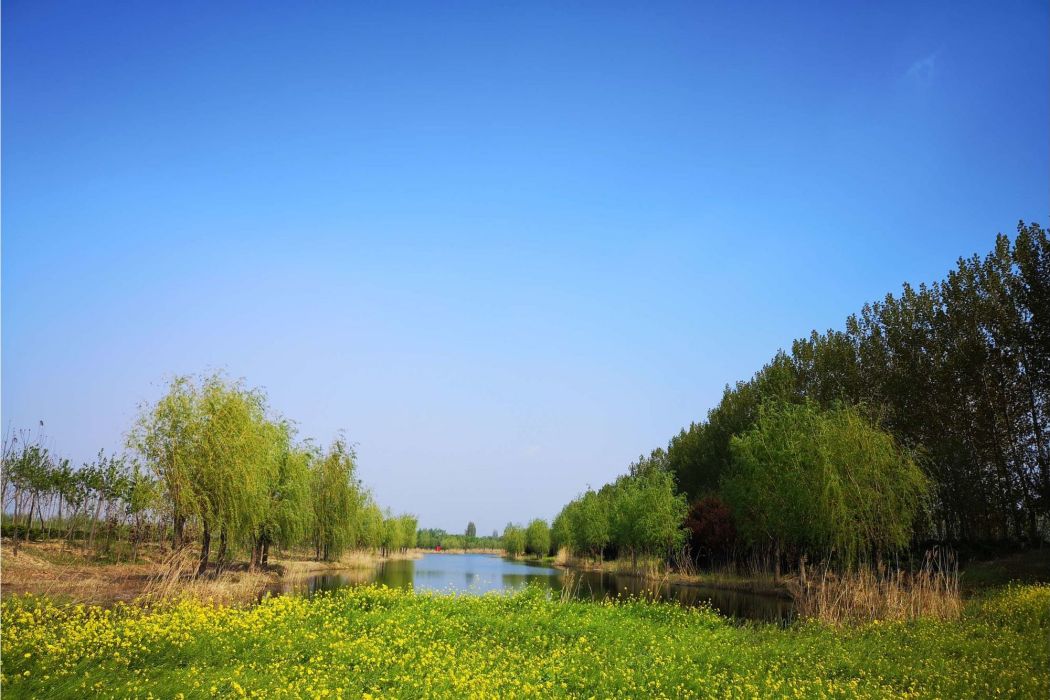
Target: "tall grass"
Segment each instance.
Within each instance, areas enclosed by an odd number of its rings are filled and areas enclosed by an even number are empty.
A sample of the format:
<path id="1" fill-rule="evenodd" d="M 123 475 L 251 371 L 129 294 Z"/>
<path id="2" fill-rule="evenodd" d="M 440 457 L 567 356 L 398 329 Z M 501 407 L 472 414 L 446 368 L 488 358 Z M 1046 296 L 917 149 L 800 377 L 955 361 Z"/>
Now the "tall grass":
<path id="1" fill-rule="evenodd" d="M 956 557 L 950 552 L 935 550 L 927 553 L 921 567 L 913 572 L 897 569 L 878 569 L 868 566 L 837 573 L 826 566 L 821 569 L 819 577 L 807 578 L 803 576 L 786 582 L 800 616 L 835 625 L 868 622 L 877 620 L 902 621 L 929 618 L 947 620 L 959 618 L 963 608 L 959 585 L 959 571 Z"/>
<path id="2" fill-rule="evenodd" d="M 190 547 L 173 552 L 164 560 L 150 579 L 139 598 L 142 603 L 156 603 L 172 599 L 191 599 L 225 604 L 255 601 L 263 591 L 275 584 L 277 577 L 262 571 L 249 571 L 241 567 L 230 567 L 219 570 L 212 570 L 209 574 L 202 576 L 197 575 L 199 561 L 196 553 Z"/>

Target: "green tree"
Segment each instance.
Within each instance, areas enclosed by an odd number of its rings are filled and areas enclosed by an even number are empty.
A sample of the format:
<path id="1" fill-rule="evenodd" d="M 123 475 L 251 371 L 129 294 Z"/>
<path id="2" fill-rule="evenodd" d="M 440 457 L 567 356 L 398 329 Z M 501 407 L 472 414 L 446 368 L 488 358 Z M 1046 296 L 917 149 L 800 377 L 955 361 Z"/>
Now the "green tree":
<path id="1" fill-rule="evenodd" d="M 569 522 L 571 548 L 577 553 L 584 553 L 594 558 L 601 559 L 603 550 L 610 542 L 611 533 L 610 520 L 610 506 L 607 494 L 601 494 L 589 489 L 569 507 L 566 514 Z"/>
<path id="2" fill-rule="evenodd" d="M 524 548 L 527 553 L 537 556 L 544 557 L 549 554 L 551 543 L 551 539 L 550 528 L 545 520 L 539 519 L 533 519 L 526 528 Z"/>
<path id="3" fill-rule="evenodd" d="M 316 513 L 313 498 L 312 468 L 318 456 L 311 445 L 297 446 L 292 443 L 293 429 L 286 421 L 268 425 L 269 451 L 267 457 L 269 462 L 267 496 L 263 504 L 264 511 L 250 543 L 250 569 L 268 564 L 270 546 L 274 544 L 287 547 L 303 542 L 312 533 Z"/>
<path id="4" fill-rule="evenodd" d="M 685 497 L 676 492 L 673 475 L 657 468 L 635 472 L 618 480 L 612 490 L 611 521 L 611 536 L 616 544 L 630 553 L 633 568 L 637 568 L 637 554 L 642 553 L 660 553 L 667 555 L 681 546 L 685 536 L 682 525 L 687 509 Z"/>
<path id="5" fill-rule="evenodd" d="M 515 557 L 519 556 L 524 552 L 525 546 L 525 532 L 521 527 L 508 523 L 504 530 L 502 537 L 502 546 L 508 556 Z"/>
<path id="6" fill-rule="evenodd" d="M 475 523 L 470 520 L 466 528 L 463 540 L 465 549 L 470 549 L 476 546 L 477 530 Z"/>
<path id="7" fill-rule="evenodd" d="M 313 532 L 312 536 L 316 558 L 326 561 L 338 556 L 347 548 L 357 544 L 363 496 L 356 475 L 355 455 L 353 449 L 341 438 L 335 440 L 325 454 L 314 461 L 312 473 Z M 385 547 L 390 540 L 390 534 L 386 531 L 385 522 L 380 516 L 378 532 L 368 533 L 371 546 Z M 375 522 L 370 522 L 371 527 L 375 528 Z"/>
<path id="8" fill-rule="evenodd" d="M 779 567 L 780 553 L 786 547 L 816 555 L 834 556 L 848 563 L 863 557 L 902 548 L 907 544 L 928 490 L 928 480 L 911 455 L 888 433 L 877 428 L 855 408 L 842 407 L 823 412 L 813 403 L 793 404 L 770 402 L 762 407 L 755 427 L 732 440 L 733 466 L 724 483 L 724 491 L 742 536 L 754 546 L 772 545 Z"/>
<path id="9" fill-rule="evenodd" d="M 551 525 L 551 545 L 554 552 L 558 553 L 561 549 L 566 548 L 571 546 L 571 535 L 570 531 L 569 520 L 564 510 L 556 516 Z"/>
<path id="10" fill-rule="evenodd" d="M 139 455 L 161 484 L 172 525 L 172 546 L 180 549 L 185 543 L 185 527 L 188 520 L 199 513 L 200 505 L 196 497 L 197 488 L 194 483 L 196 452 L 202 425 L 198 390 L 190 377 L 176 377 L 171 383 L 166 394 L 155 403 L 141 406 L 139 416 L 129 435 L 129 447 Z"/>

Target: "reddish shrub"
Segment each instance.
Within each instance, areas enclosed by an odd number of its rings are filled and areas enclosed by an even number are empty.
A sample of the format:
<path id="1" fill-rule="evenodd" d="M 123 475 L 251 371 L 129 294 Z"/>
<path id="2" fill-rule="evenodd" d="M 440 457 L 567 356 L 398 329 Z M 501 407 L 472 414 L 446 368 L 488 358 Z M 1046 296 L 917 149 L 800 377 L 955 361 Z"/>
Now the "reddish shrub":
<path id="1" fill-rule="evenodd" d="M 721 499 L 711 496 L 694 501 L 689 508 L 684 524 L 690 534 L 690 542 L 694 555 L 707 556 L 721 556 L 727 554 L 733 547 L 736 541 L 736 532 L 729 507 Z"/>

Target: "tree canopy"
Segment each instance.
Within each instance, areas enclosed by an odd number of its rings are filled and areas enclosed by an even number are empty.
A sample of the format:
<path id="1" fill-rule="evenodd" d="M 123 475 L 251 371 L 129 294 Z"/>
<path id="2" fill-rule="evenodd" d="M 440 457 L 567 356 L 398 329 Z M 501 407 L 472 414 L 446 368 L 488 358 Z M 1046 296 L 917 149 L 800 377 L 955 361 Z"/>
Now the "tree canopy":
<path id="1" fill-rule="evenodd" d="M 912 529 L 929 489 L 929 482 L 909 451 L 901 447 L 891 434 L 877 428 L 855 408 L 842 407 L 823 412 L 813 401 L 800 404 L 773 402 L 762 405 L 755 426 L 731 440 L 733 462 L 721 489 L 732 509 L 741 535 L 750 545 L 774 544 L 852 561 L 861 556 L 903 548 L 909 543 Z"/>

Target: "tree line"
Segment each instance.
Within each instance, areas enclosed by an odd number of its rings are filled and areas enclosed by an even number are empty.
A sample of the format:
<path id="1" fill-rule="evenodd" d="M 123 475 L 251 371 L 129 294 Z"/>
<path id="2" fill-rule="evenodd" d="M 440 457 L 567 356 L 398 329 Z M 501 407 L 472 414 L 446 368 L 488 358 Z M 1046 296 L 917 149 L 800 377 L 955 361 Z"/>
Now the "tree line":
<path id="1" fill-rule="evenodd" d="M 132 543 L 133 554 L 146 538 L 169 540 L 173 549 L 183 549 L 194 539 L 200 543 L 198 573 L 207 570 L 215 547 L 215 566 L 224 567 L 235 553 L 246 553 L 251 568 L 267 564 L 271 547 L 310 547 L 317 559 L 331 559 L 352 548 L 367 548 L 387 553 L 416 546 L 416 517 L 384 512 L 358 478 L 354 448 L 340 437 L 324 450 L 309 440 L 297 440 L 293 423 L 273 413 L 263 392 L 217 374 L 201 378 L 179 377 L 172 381 L 165 396 L 143 407 L 127 439 L 127 455 L 107 456 L 100 452 L 97 461 L 74 470 L 68 460 L 56 459 L 40 440 L 25 432 L 4 441 L 3 459 L 4 514 L 16 540 L 28 540 L 36 517 L 38 535 L 51 537 L 53 528 L 70 540 L 88 528 L 86 545 L 93 547 L 96 527 L 102 522 L 107 545 L 121 536 Z"/>
<path id="2" fill-rule="evenodd" d="M 525 554 L 538 557 L 546 557 L 557 551 L 557 547 L 552 538 L 551 526 L 544 519 L 533 519 L 526 527 L 512 523 L 507 524 L 501 537 L 502 548 L 510 557 L 517 557 Z"/>
<path id="3" fill-rule="evenodd" d="M 126 534 L 135 554 L 140 543 L 148 537 L 149 512 L 157 497 L 155 480 L 123 456 L 107 455 L 102 450 L 92 462 L 75 469 L 68 459 L 57 458 L 43 443 L 41 437 L 25 430 L 6 436 L 3 443 L 0 491 L 3 495 L 4 533 L 12 537 L 15 554 L 23 542 L 28 541 L 35 521 L 38 535 L 48 538 L 60 538 L 69 543 L 82 538 L 88 548 L 108 552 L 114 540 Z"/>
<path id="4" fill-rule="evenodd" d="M 990 254 L 961 259 L 942 281 L 902 289 L 848 317 L 842 329 L 811 333 L 777 354 L 749 380 L 727 386 L 721 400 L 704 419 L 688 426 L 610 485 L 588 491 L 569 503 L 552 523 L 552 543 L 591 557 L 671 551 L 685 541 L 695 557 L 710 559 L 759 551 L 771 554 L 776 567 L 785 555 L 829 557 L 845 562 L 876 558 L 927 540 L 959 544 L 1044 542 L 1050 533 L 1050 247 L 1045 228 L 1021 222 L 1013 240 L 1000 234 Z"/>
<path id="5" fill-rule="evenodd" d="M 419 530 L 416 546 L 427 549 L 440 548 L 444 550 L 470 550 L 474 549 L 483 550 L 500 549 L 502 545 L 499 533 L 495 531 L 490 535 L 478 535 L 475 523 L 470 521 L 462 534 L 450 533 L 443 529 L 437 528 L 424 528 Z"/>

